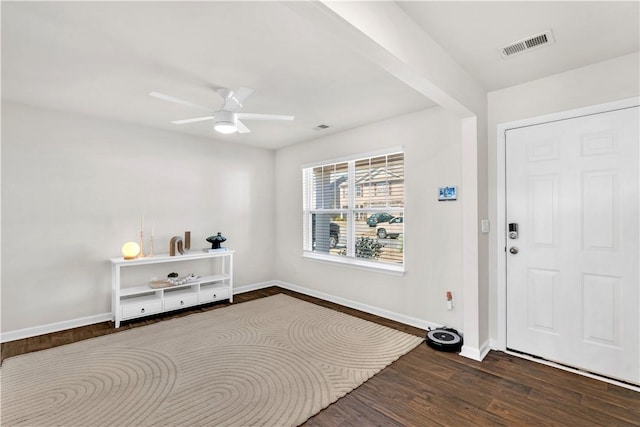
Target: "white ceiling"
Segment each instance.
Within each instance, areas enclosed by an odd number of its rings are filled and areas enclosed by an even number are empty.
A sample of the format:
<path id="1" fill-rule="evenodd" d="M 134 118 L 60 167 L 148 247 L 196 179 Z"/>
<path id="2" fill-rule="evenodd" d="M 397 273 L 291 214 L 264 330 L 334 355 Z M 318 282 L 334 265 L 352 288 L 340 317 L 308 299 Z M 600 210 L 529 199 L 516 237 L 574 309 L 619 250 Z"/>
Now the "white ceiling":
<path id="1" fill-rule="evenodd" d="M 537 2 L 521 1 L 504 1 L 490 2 L 480 1 L 462 2 L 456 1 L 442 2 L 423 1 L 419 2 L 399 2 L 400 6 L 455 60 L 469 72 L 489 91 L 500 89 L 631 53 L 640 51 L 640 1 L 541 1 Z M 499 48 L 549 29 L 553 31 L 556 42 L 539 49 L 502 60 Z"/>
<path id="2" fill-rule="evenodd" d="M 128 122 L 146 126 L 273 149 L 433 106 L 432 102 L 297 15 L 283 2 L 12 2 L 2 1 L 2 99 L 36 106 Z M 400 2 L 400 6 L 488 90 L 495 90 L 639 50 L 639 2 L 422 2 Z M 176 126 L 168 121 L 201 116 L 200 111 L 152 98 L 147 93 L 156 91 L 218 109 L 222 102 L 213 89 L 221 86 L 233 88 L 247 86 L 257 90 L 244 104 L 244 112 L 296 115 L 294 122 L 245 121 L 253 133 L 224 136 L 213 132 L 211 121 Z M 503 61 L 497 47 L 550 28 L 555 32 L 556 44 Z M 326 131 L 314 130 L 319 123 L 332 126 Z"/>

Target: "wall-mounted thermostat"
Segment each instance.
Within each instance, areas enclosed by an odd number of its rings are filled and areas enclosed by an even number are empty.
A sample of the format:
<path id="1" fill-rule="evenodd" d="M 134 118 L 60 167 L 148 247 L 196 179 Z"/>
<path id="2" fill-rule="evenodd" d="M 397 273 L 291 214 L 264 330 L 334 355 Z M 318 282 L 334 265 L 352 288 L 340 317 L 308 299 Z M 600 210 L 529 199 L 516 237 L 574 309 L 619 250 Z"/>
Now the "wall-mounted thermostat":
<path id="1" fill-rule="evenodd" d="M 449 186 L 445 187 L 439 187 L 439 191 L 438 200 L 441 201 L 449 201 L 456 200 L 457 198 L 457 187 L 455 186 Z"/>

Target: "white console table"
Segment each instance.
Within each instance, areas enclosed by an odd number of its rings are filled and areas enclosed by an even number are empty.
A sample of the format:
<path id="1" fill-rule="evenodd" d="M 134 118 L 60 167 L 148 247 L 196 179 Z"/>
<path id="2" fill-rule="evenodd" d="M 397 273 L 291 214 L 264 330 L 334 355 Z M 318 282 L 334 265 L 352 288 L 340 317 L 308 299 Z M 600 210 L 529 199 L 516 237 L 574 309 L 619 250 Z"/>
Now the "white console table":
<path id="1" fill-rule="evenodd" d="M 112 315 L 117 329 L 122 321 L 226 299 L 233 303 L 233 250 L 217 252 L 198 252 L 175 256 L 161 255 L 130 260 L 125 260 L 121 257 L 111 259 L 112 271 Z M 180 278 L 192 273 L 199 277 L 183 284 L 157 288 L 152 288 L 150 284 L 153 280 L 164 280 L 173 271 L 178 272 Z"/>

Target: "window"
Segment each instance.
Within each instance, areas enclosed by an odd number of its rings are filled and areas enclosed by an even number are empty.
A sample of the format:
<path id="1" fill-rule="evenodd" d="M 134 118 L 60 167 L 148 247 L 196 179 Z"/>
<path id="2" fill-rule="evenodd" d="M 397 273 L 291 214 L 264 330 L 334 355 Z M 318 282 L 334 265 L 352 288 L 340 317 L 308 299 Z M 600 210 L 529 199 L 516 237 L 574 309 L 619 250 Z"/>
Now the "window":
<path id="1" fill-rule="evenodd" d="M 404 261 L 404 153 L 400 150 L 391 152 L 303 167 L 303 247 L 305 256 L 344 263 L 380 268 L 393 271 L 403 271 Z"/>

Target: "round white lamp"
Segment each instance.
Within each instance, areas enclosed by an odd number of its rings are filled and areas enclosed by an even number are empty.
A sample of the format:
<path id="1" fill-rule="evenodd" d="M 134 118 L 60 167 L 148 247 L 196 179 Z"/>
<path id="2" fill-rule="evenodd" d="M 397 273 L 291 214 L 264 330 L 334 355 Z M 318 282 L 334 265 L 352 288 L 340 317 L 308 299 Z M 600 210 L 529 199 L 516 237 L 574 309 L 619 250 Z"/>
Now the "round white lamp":
<path id="1" fill-rule="evenodd" d="M 140 253 L 140 247 L 138 243 L 134 242 L 126 242 L 122 247 L 122 253 L 124 257 L 125 260 L 129 260 L 134 259 L 138 257 Z"/>

